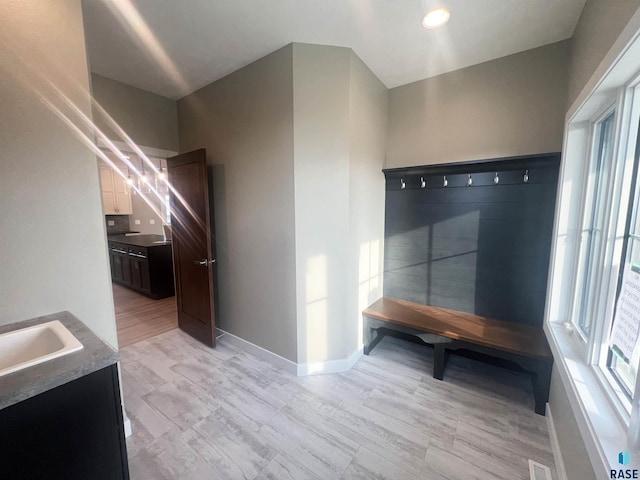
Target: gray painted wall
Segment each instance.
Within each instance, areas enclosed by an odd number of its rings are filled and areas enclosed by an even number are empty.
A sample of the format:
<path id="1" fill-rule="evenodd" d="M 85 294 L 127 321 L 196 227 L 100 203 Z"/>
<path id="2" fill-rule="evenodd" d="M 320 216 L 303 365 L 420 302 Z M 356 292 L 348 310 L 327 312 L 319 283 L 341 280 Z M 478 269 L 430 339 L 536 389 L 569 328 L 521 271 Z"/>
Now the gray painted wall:
<path id="1" fill-rule="evenodd" d="M 596 476 L 591 464 L 590 459 L 578 428 L 577 422 L 556 366 L 554 365 L 552 376 L 549 404 L 551 409 L 558 439 L 568 480 L 596 480 Z"/>
<path id="2" fill-rule="evenodd" d="M 311 363 L 347 358 L 345 327 L 348 297 L 348 282 L 346 266 L 348 259 L 349 211 L 349 139 L 350 49 L 303 44 L 293 44 L 293 63 L 295 206 L 296 282 L 298 330 L 298 363 Z"/>
<path id="3" fill-rule="evenodd" d="M 351 353 L 362 345 L 362 310 L 382 296 L 384 225 L 385 193 L 385 179 L 381 171 L 384 166 L 387 135 L 388 109 L 388 90 L 367 67 L 358 56 L 351 52 L 350 75 L 349 132 L 350 165 L 349 178 L 349 286 L 346 334 L 347 339 L 347 352 Z"/>
<path id="4" fill-rule="evenodd" d="M 178 135 L 177 102 L 129 85 L 92 73 L 91 78 L 93 96 L 96 100 L 128 135 L 139 145 L 178 152 L 179 144 Z M 103 114 L 94 109 L 94 122 L 110 139 L 123 141 L 118 134 L 109 125 Z"/>
<path id="5" fill-rule="evenodd" d="M 44 79 L 51 81 L 83 112 L 90 117 L 89 84 L 80 1 L 27 0 L 19 2 L 0 2 L 0 9 L 0 103 L 2 107 L 0 118 L 0 143 L 2 150 L 0 181 L 0 246 L 0 323 L 4 324 L 68 309 L 103 339 L 116 347 L 117 341 L 108 262 L 105 227 L 102 212 L 97 159 L 38 98 L 34 89 L 39 89 L 53 106 L 65 114 L 71 115 L 61 98 L 46 88 Z"/>
<path id="6" fill-rule="evenodd" d="M 568 42 L 564 41 L 498 59 L 392 89 L 389 98 L 389 130 L 386 167 L 400 167 L 561 151 L 566 107 L 566 87 L 568 55 Z"/>
<path id="7" fill-rule="evenodd" d="M 206 146 L 214 180 L 214 206 L 217 233 L 220 327 L 240 337 L 292 361 L 305 364 L 346 359 L 358 349 L 361 338 L 361 308 L 381 295 L 384 186 L 383 168 L 386 136 L 387 90 L 350 49 L 312 45 L 292 44 L 178 101 L 181 147 L 183 151 Z"/>
<path id="8" fill-rule="evenodd" d="M 570 42 L 569 87 L 567 108 L 572 104 L 630 19 L 640 6 L 640 0 L 587 0 Z"/>
<path id="9" fill-rule="evenodd" d="M 132 195 L 132 215 L 130 215 L 129 227 L 131 231 L 136 231 L 142 234 L 150 234 L 163 235 L 163 222 L 161 216 L 157 215 L 156 211 L 161 211 L 161 204 L 159 199 L 153 195 L 149 195 L 147 201 L 136 195 Z M 137 219 L 141 222 L 138 224 L 134 223 Z M 155 223 L 151 225 L 150 220 L 153 220 Z"/>
<path id="10" fill-rule="evenodd" d="M 362 309 L 382 295 L 382 254 L 384 213 L 384 177 L 381 171 L 384 165 L 386 138 L 388 91 L 351 49 L 295 43 L 293 49 L 295 211 L 296 215 L 296 259 L 298 326 L 298 363 L 307 364 L 312 371 L 317 363 L 345 360 L 355 353 L 362 344 Z"/>
<path id="11" fill-rule="evenodd" d="M 293 141 L 293 47 L 289 45 L 180 100 L 178 104 L 181 152 L 205 147 L 213 176 L 213 191 L 216 231 L 220 315 L 218 321 L 221 328 L 294 362 L 297 358 L 296 333 Z"/>

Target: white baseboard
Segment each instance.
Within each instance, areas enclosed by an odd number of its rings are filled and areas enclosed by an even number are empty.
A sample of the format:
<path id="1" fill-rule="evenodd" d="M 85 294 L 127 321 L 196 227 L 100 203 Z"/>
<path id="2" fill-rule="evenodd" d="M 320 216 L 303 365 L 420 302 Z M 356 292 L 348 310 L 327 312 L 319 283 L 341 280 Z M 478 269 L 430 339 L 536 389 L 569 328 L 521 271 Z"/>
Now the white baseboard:
<path id="1" fill-rule="evenodd" d="M 546 416 L 549 435 L 557 474 L 559 480 L 567 480 L 567 476 L 561 452 L 554 421 L 549 403 L 546 403 Z"/>
<path id="2" fill-rule="evenodd" d="M 363 353 L 361 347 L 353 352 L 348 358 L 322 362 L 303 364 L 298 364 L 276 354 L 237 336 L 218 328 L 218 330 L 224 334 L 217 339 L 221 343 L 225 343 L 241 349 L 293 375 L 300 376 L 329 373 L 337 373 L 347 371 L 359 360 Z"/>
<path id="3" fill-rule="evenodd" d="M 334 360 L 322 362 L 302 364 L 297 364 L 297 376 L 303 376 L 330 373 L 337 373 L 347 371 L 360 359 L 363 354 L 362 348 L 359 348 L 352 353 L 347 359 Z"/>
<path id="4" fill-rule="evenodd" d="M 297 375 L 297 364 L 285 358 L 250 342 L 218 328 L 218 330 L 225 334 L 217 340 L 221 343 L 228 343 L 228 344 L 239 348 L 275 366 L 284 370 L 293 375 Z"/>

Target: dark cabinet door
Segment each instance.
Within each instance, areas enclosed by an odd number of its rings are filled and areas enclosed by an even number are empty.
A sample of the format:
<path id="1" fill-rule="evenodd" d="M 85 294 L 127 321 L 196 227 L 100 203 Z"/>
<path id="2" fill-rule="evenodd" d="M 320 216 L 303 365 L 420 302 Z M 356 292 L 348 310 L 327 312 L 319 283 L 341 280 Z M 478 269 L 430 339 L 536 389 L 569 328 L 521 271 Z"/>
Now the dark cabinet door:
<path id="1" fill-rule="evenodd" d="M 4 409 L 0 411 L 0 478 L 10 480 L 35 479 L 60 480 L 129 480 L 129 475 L 117 367 L 112 365 Z"/>
<path id="2" fill-rule="evenodd" d="M 140 265 L 142 262 L 140 259 L 132 258 L 130 259 L 131 265 L 131 285 L 138 288 L 142 288 L 142 282 L 141 269 Z"/>
<path id="3" fill-rule="evenodd" d="M 131 273 L 131 264 L 129 256 L 126 254 L 118 254 L 121 256 L 122 272 L 122 280 L 125 285 L 130 285 L 132 280 Z"/>
<path id="4" fill-rule="evenodd" d="M 130 260 L 129 256 L 125 253 L 114 252 L 114 274 L 112 278 L 117 281 L 126 285 L 130 285 L 132 281 L 131 269 Z"/>
<path id="5" fill-rule="evenodd" d="M 174 284 L 171 245 L 164 242 L 160 244 L 147 247 L 114 242 L 109 242 L 109 252 L 112 264 L 111 274 L 112 281 L 128 288 L 156 299 L 163 298 L 174 295 Z"/>
<path id="6" fill-rule="evenodd" d="M 128 253 L 130 262 L 131 274 L 131 286 L 141 290 L 145 293 L 150 293 L 151 288 L 150 281 L 148 250 L 143 247 L 128 247 Z"/>
<path id="7" fill-rule="evenodd" d="M 130 258 L 131 266 L 131 285 L 145 291 L 150 292 L 150 284 L 149 263 L 147 259 L 132 257 Z"/>
<path id="8" fill-rule="evenodd" d="M 146 291 L 150 292 L 151 288 L 150 276 L 149 269 L 149 264 L 148 260 L 144 260 L 139 262 L 139 266 L 141 274 L 141 288 Z"/>
<path id="9" fill-rule="evenodd" d="M 112 264 L 112 280 L 125 285 L 131 285 L 131 269 L 127 247 L 121 244 L 113 243 L 110 248 L 110 253 Z"/>
<path id="10" fill-rule="evenodd" d="M 122 255 L 112 250 L 112 278 L 114 281 L 121 282 L 123 281 L 123 274 Z"/>
<path id="11" fill-rule="evenodd" d="M 108 243 L 108 252 L 109 256 L 110 268 L 112 278 L 114 278 L 115 272 L 115 263 L 114 258 L 113 247 L 112 243 Z"/>

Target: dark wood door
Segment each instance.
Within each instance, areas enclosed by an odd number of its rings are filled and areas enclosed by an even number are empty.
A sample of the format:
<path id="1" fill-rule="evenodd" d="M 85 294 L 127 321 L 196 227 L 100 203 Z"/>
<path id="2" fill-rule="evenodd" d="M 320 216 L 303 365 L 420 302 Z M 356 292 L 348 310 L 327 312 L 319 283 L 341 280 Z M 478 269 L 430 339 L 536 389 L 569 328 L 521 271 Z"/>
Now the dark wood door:
<path id="1" fill-rule="evenodd" d="M 209 346 L 215 346 L 215 310 L 214 285 L 215 251 L 211 240 L 213 231 L 210 212 L 206 151 L 202 149 L 172 157 L 167 160 L 171 207 L 172 243 L 178 317 L 178 324 L 181 329 Z"/>

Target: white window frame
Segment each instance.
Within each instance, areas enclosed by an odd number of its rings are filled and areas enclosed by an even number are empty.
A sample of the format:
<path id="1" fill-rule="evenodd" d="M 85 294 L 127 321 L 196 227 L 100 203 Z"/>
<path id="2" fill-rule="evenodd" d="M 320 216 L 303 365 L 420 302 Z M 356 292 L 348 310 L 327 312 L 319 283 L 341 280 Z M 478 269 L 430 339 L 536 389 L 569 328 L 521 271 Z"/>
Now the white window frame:
<path id="1" fill-rule="evenodd" d="M 616 120 L 613 158 L 616 164 L 615 186 L 610 199 L 613 202 L 609 210 L 618 212 L 617 218 L 610 218 L 604 261 L 608 268 L 608 275 L 603 271 L 603 285 L 598 300 L 599 307 L 594 315 L 603 320 L 597 323 L 598 332 L 590 348 L 588 360 L 596 369 L 596 374 L 607 390 L 618 413 L 627 425 L 631 414 L 631 402 L 606 365 L 609 347 L 608 342 L 612 324 L 616 301 L 618 283 L 625 261 L 622 257 L 626 231 L 626 223 L 629 213 L 629 199 L 633 182 L 633 170 L 635 159 L 635 148 L 640 117 L 640 74 L 620 90 L 617 103 L 618 115 Z M 640 392 L 635 392 L 636 398 Z"/>
<path id="2" fill-rule="evenodd" d="M 640 392 L 631 403 L 606 367 L 609 334 L 613 315 L 625 226 L 631 177 L 628 171 L 629 162 L 634 163 L 635 141 L 640 111 L 640 90 L 636 88 L 640 72 L 640 17 L 639 10 L 632 18 L 568 112 L 566 118 L 562 165 L 560 174 L 544 326 L 555 360 L 557 373 L 567 394 L 597 478 L 608 478 L 610 469 L 616 468 L 617 451 L 630 450 L 639 453 L 637 432 L 630 432 L 631 417 L 638 419 Z M 592 126 L 606 115 L 614 104 L 616 112 L 613 129 L 614 140 L 613 163 L 615 167 L 608 184 L 608 193 L 616 193 L 607 197 L 609 211 L 620 211 L 620 216 L 609 215 L 603 226 L 603 240 L 599 254 L 600 270 L 595 272 L 602 281 L 593 309 L 596 322 L 592 324 L 589 339 L 583 338 L 572 328 L 575 290 L 579 282 L 576 277 L 579 254 L 579 237 L 583 219 L 584 199 L 583 183 L 595 140 Z"/>
<path id="3" fill-rule="evenodd" d="M 586 265 L 580 262 L 582 243 L 583 224 L 587 205 L 593 202 L 593 198 L 586 198 L 586 191 L 591 165 L 594 161 L 599 149 L 599 126 L 610 114 L 614 114 L 612 131 L 614 145 L 616 144 L 617 104 L 611 102 L 605 106 L 602 112 L 597 114 L 589 126 L 589 134 L 588 147 L 585 151 L 585 161 L 584 170 L 581 181 L 581 190 L 582 200 L 579 211 L 578 217 L 580 221 L 578 233 L 578 244 L 576 248 L 574 262 L 574 293 L 571 303 L 571 322 L 575 330 L 585 344 L 585 349 L 591 348 L 597 327 L 595 324 L 591 323 L 591 331 L 588 336 L 582 331 L 578 317 L 581 312 L 581 304 L 583 300 L 579 293 L 586 272 L 582 270 Z M 603 223 L 601 244 L 594 257 L 601 260 L 590 262 L 594 277 L 602 277 L 604 248 L 606 248 L 607 238 L 605 232 L 610 219 L 606 218 Z M 603 196 L 606 200 L 611 198 L 611 190 L 614 185 L 609 171 L 604 171 L 605 181 L 608 181 Z M 599 297 L 590 299 L 593 303 L 590 309 L 591 312 L 598 312 Z M 589 295 L 594 291 L 585 291 L 582 295 Z M 615 159 L 615 154 L 611 157 Z"/>
<path id="4" fill-rule="evenodd" d="M 595 294 L 592 300 L 591 314 L 593 318 L 589 337 L 585 336 L 579 327 L 577 316 L 580 312 L 578 291 L 582 281 L 578 274 L 580 270 L 580 238 L 586 205 L 593 198 L 586 198 L 584 188 L 581 192 L 579 221 L 573 263 L 573 284 L 570 292 L 571 304 L 568 320 L 573 326 L 579 340 L 573 347 L 575 351 L 592 370 L 592 374 L 607 397 L 620 421 L 628 426 L 631 412 L 631 402 L 607 367 L 608 342 L 611 329 L 616 296 L 627 215 L 635 150 L 635 136 L 630 140 L 630 121 L 635 123 L 637 132 L 638 117 L 629 114 L 632 106 L 640 108 L 640 93 L 635 81 L 631 85 L 610 93 L 611 97 L 615 97 L 615 103 L 610 101 L 583 127 L 588 129 L 588 139 L 583 150 L 583 173 L 578 178 L 585 187 L 591 164 L 599 151 L 599 125 L 613 112 L 612 138 L 613 150 L 609 159 L 610 165 L 603 173 L 605 177 L 604 191 L 601 195 L 605 202 L 603 210 L 616 213 L 605 218 L 602 225 L 602 239 L 598 249 L 590 259 L 595 277 L 601 279 L 596 288 L 586 294 Z M 632 151 L 630 160 L 627 154 L 630 146 Z"/>

